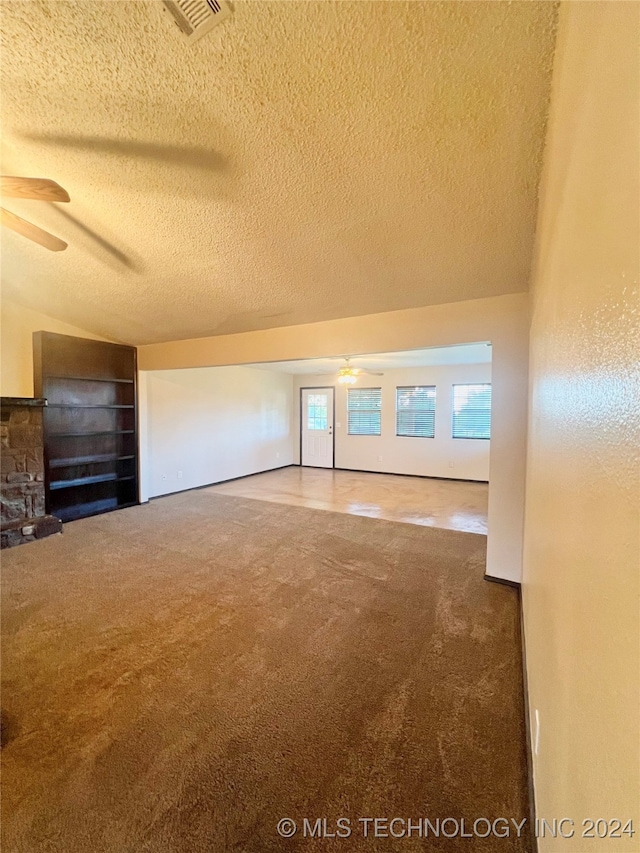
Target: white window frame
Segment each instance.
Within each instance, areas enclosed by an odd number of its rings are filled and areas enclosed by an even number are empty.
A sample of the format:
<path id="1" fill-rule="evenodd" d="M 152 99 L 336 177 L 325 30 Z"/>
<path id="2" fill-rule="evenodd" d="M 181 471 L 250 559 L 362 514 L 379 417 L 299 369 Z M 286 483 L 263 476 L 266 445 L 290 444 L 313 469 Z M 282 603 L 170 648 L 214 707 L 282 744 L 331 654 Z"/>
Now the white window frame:
<path id="1" fill-rule="evenodd" d="M 396 386 L 396 436 L 405 438 L 426 438 L 431 439 L 435 438 L 436 390 L 436 385 L 416 385 L 414 386 Z M 401 396 L 407 396 L 401 392 L 417 392 L 424 391 L 431 392 L 432 405 L 431 409 L 425 406 L 407 407 L 401 407 Z M 426 416 L 431 415 L 431 429 L 429 433 L 415 432 L 401 432 L 401 414 L 406 414 L 413 415 L 414 423 L 414 428 L 416 421 L 420 422 L 421 419 L 428 420 Z"/>
<path id="2" fill-rule="evenodd" d="M 457 383 L 452 386 L 452 408 L 451 437 L 455 440 L 490 440 L 491 436 L 491 427 L 492 405 L 491 390 L 492 386 L 490 382 L 479 382 L 477 383 Z M 456 417 L 459 415 L 456 412 L 456 388 L 462 388 L 489 389 L 488 429 L 488 435 L 464 435 L 456 434 Z M 478 411 L 486 412 L 486 408 L 482 408 L 478 407 Z"/>
<path id="3" fill-rule="evenodd" d="M 353 388 L 351 387 L 347 389 L 347 434 L 350 436 L 380 436 L 382 424 L 382 391 L 381 387 L 362 388 Z M 352 432 L 352 422 L 351 415 L 358 412 L 363 414 L 366 413 L 370 415 L 377 414 L 378 418 L 378 432 Z M 375 391 L 379 392 L 379 405 L 368 408 L 352 408 L 351 405 L 352 396 L 366 391 L 369 392 Z"/>

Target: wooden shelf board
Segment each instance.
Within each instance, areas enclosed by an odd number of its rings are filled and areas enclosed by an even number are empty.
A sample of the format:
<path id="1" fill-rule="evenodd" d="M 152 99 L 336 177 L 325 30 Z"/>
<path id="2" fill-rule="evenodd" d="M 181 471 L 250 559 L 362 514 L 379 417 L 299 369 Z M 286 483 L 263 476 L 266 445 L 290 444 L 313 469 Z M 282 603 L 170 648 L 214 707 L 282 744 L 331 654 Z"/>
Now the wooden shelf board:
<path id="1" fill-rule="evenodd" d="M 113 497 L 108 499 L 94 501 L 87 503 L 57 509 L 53 509 L 53 514 L 64 522 L 72 521 L 76 519 L 109 511 L 118 507 L 117 498 Z"/>
<path id="2" fill-rule="evenodd" d="M 89 464 L 106 462 L 131 460 L 136 458 L 135 454 L 120 455 L 114 454 L 100 454 L 77 457 L 70 457 L 51 460 L 49 463 L 49 468 L 55 468 L 68 467 Z"/>
<path id="3" fill-rule="evenodd" d="M 136 407 L 132 404 L 71 404 L 49 403 L 47 408 L 52 409 L 133 409 Z"/>
<path id="4" fill-rule="evenodd" d="M 86 517 L 101 514 L 112 510 L 125 508 L 138 505 L 137 501 L 122 503 L 118 503 L 116 498 L 105 499 L 53 510 L 52 514 L 59 518 L 64 522 L 67 522 Z"/>
<path id="5" fill-rule="evenodd" d="M 46 374 L 43 377 L 44 380 L 48 379 L 69 380 L 77 381 L 98 382 L 117 383 L 132 384 L 136 381 L 133 379 L 115 378 L 95 377 L 68 375 Z"/>
<path id="6" fill-rule="evenodd" d="M 120 482 L 129 481 L 135 479 L 135 475 L 119 476 L 115 473 L 104 474 L 91 476 L 69 480 L 64 480 L 52 481 L 49 486 L 50 490 L 58 490 L 66 488 L 70 488 L 89 485 L 106 482 Z"/>
<path id="7" fill-rule="evenodd" d="M 84 432 L 51 432 L 47 435 L 52 439 L 74 437 L 86 437 L 107 436 L 116 435 L 133 434 L 136 430 L 108 430 L 106 431 Z"/>

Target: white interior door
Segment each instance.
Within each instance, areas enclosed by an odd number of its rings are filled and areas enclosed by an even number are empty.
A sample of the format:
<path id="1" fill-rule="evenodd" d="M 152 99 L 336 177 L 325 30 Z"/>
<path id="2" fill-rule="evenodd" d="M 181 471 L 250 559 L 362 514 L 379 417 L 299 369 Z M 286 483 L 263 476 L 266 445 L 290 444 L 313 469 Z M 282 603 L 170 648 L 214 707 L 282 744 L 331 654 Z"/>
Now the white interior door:
<path id="1" fill-rule="evenodd" d="M 334 410 L 334 387 L 302 389 L 301 424 L 301 464 L 304 466 L 332 468 L 334 464 L 334 441 L 333 432 Z"/>

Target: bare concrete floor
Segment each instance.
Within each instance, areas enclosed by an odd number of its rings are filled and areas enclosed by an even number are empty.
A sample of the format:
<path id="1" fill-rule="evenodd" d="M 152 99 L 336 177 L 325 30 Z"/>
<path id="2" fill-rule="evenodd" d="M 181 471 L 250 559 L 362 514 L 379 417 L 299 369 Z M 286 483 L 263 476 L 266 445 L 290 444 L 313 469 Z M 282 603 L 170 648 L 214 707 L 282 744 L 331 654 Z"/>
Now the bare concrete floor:
<path id="1" fill-rule="evenodd" d="M 383 519 L 387 520 L 482 534 L 487 534 L 488 484 L 471 482 L 412 477 L 390 474 L 367 473 L 295 466 L 251 476 L 211 487 L 202 491 Z"/>

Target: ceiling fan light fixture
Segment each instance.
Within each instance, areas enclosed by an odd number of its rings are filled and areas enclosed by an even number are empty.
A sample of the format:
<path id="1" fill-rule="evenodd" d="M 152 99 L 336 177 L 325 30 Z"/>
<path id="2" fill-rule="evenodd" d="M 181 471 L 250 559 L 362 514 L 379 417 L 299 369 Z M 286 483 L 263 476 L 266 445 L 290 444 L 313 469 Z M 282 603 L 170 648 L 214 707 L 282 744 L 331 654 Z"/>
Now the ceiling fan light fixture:
<path id="1" fill-rule="evenodd" d="M 338 372 L 338 382 L 341 384 L 354 384 L 357 380 L 357 376 L 355 371 L 352 368 L 347 367 L 341 368 Z"/>

